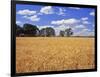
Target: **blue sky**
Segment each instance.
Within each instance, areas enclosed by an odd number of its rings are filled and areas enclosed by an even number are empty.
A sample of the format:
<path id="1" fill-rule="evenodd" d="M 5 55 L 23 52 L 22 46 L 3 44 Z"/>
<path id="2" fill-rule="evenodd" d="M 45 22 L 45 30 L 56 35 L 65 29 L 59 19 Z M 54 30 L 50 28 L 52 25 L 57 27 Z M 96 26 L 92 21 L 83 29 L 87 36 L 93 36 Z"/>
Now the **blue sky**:
<path id="1" fill-rule="evenodd" d="M 33 5 L 17 4 L 16 7 L 16 24 L 21 25 L 19 26 L 23 27 L 23 24 L 28 23 L 35 25 L 38 25 L 36 26 L 40 29 L 47 27 L 51 27 L 55 29 L 56 35 L 59 35 L 59 31 L 61 30 L 65 30 L 65 29 L 70 27 L 70 29 L 71 27 L 74 33 L 74 36 L 78 35 L 79 36 L 94 36 L 95 20 L 95 12 L 93 11 L 96 11 L 92 8 L 87 8 L 73 7 L 69 7 L 53 6 L 49 6 Z"/>

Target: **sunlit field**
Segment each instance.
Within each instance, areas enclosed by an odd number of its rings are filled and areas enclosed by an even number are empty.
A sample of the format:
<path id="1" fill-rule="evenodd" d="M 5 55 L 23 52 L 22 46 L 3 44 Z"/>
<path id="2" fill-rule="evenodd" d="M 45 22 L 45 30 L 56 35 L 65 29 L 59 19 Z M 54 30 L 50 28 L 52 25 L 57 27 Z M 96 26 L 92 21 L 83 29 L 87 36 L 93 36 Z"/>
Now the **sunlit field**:
<path id="1" fill-rule="evenodd" d="M 56 71 L 69 70 L 86 69 L 93 69 L 95 65 L 94 64 L 95 60 L 94 62 L 94 38 L 72 37 L 17 37 L 16 40 L 16 72 L 18 73 L 33 72 L 37 72 L 52 71 Z"/>

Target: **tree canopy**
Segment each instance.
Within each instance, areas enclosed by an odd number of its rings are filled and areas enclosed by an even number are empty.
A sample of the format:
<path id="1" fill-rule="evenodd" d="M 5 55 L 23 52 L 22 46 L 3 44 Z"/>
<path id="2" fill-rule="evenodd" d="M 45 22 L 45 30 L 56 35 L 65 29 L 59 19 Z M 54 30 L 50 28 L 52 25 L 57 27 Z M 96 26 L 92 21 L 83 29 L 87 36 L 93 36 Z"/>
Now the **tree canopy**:
<path id="1" fill-rule="evenodd" d="M 64 37 L 65 36 L 69 37 L 69 36 L 73 35 L 73 32 L 71 28 L 66 28 L 68 29 L 64 29 L 66 30 L 64 31 L 61 30 L 59 34 L 60 36 Z"/>
<path id="2" fill-rule="evenodd" d="M 60 31 L 60 34 L 59 35 L 63 37 L 64 37 L 65 32 L 64 31 Z"/>
<path id="3" fill-rule="evenodd" d="M 40 36 L 45 36 L 50 37 L 51 36 L 55 36 L 55 30 L 54 29 L 50 27 L 47 27 L 40 30 Z"/>
<path id="4" fill-rule="evenodd" d="M 36 36 L 37 32 L 39 29 L 38 30 L 37 26 L 29 24 L 24 24 L 23 27 L 24 33 L 31 36 L 32 34 L 32 36 Z"/>
<path id="5" fill-rule="evenodd" d="M 33 37 L 37 36 L 48 37 L 56 36 L 55 31 L 56 30 L 51 27 L 42 28 L 40 31 L 39 28 L 35 25 L 29 24 L 27 23 L 23 25 L 23 27 L 21 27 L 21 26 L 16 24 L 16 36 L 35 36 Z M 67 36 L 68 37 L 74 34 L 73 33 L 73 32 L 71 28 L 67 28 L 63 31 L 62 29 L 59 33 L 59 36 L 63 37 Z"/>
<path id="6" fill-rule="evenodd" d="M 68 37 L 72 35 L 73 35 L 72 29 L 71 28 L 67 28 L 65 31 L 65 36 L 69 36 Z"/>

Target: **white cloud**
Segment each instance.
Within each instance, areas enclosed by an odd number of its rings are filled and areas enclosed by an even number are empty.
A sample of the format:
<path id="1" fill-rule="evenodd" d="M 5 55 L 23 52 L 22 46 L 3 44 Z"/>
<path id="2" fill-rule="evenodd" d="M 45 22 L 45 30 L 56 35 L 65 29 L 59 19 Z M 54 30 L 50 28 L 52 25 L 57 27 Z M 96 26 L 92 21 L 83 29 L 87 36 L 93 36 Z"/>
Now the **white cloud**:
<path id="1" fill-rule="evenodd" d="M 50 6 L 46 6 L 42 8 L 41 8 L 40 12 L 46 14 L 53 14 L 53 8 Z"/>
<path id="2" fill-rule="evenodd" d="M 31 10 L 27 9 L 23 9 L 25 10 L 20 10 L 16 13 L 18 14 L 23 15 L 31 15 L 36 14 L 36 11 Z"/>
<path id="3" fill-rule="evenodd" d="M 55 28 L 58 30 L 64 30 L 70 27 L 65 25 L 61 25 Z"/>
<path id="4" fill-rule="evenodd" d="M 59 12 L 56 14 L 60 15 L 65 16 L 65 12 L 64 14 L 65 10 L 64 8 L 59 8 Z"/>
<path id="5" fill-rule="evenodd" d="M 72 28 L 72 29 L 74 33 L 73 37 L 74 36 L 77 36 L 75 35 L 80 36 L 93 36 L 94 35 L 94 31 L 91 30 L 87 28 L 83 25 L 82 24 L 80 25 L 69 26 L 65 25 L 56 25 L 58 26 L 48 25 L 38 26 L 39 30 L 40 29 L 48 27 L 53 27 L 51 28 L 55 29 L 55 33 L 58 37 L 60 31 L 63 30 L 63 31 L 68 28 Z"/>
<path id="6" fill-rule="evenodd" d="M 85 28 L 81 30 L 80 29 L 77 33 L 76 31 L 75 34 L 77 36 L 94 36 L 94 31 L 90 31 L 92 30 Z"/>
<path id="7" fill-rule="evenodd" d="M 20 21 L 16 21 L 16 24 L 22 24 L 22 22 Z"/>
<path id="8" fill-rule="evenodd" d="M 44 14 L 40 12 L 38 13 L 36 14 L 38 15 L 42 15 Z"/>
<path id="9" fill-rule="evenodd" d="M 60 30 L 64 30 L 63 31 L 67 28 L 68 28 L 70 27 L 63 25 L 59 25 L 61 26 L 58 26 L 54 28 L 57 36 L 58 35 L 59 35 Z"/>
<path id="10" fill-rule="evenodd" d="M 85 27 L 82 31 L 86 32 L 87 30 L 87 32 L 92 31 L 86 28 Z"/>
<path id="11" fill-rule="evenodd" d="M 89 19 L 87 18 L 89 17 L 84 17 L 80 19 L 84 21 Z"/>
<path id="12" fill-rule="evenodd" d="M 78 25 L 74 27 L 75 29 L 84 28 L 86 27 L 83 25 Z"/>
<path id="13" fill-rule="evenodd" d="M 59 25 L 64 23 L 64 19 L 61 20 L 53 21 L 50 23 L 53 24 Z"/>
<path id="14" fill-rule="evenodd" d="M 84 17 L 80 19 L 83 21 L 80 21 L 84 24 L 90 24 L 89 20 L 88 22 L 88 17 Z"/>
<path id="15" fill-rule="evenodd" d="M 75 31 L 80 30 L 80 31 L 84 29 L 86 29 L 84 25 L 75 25 L 71 26 L 65 25 L 59 25 L 61 26 L 54 27 L 56 34 L 57 35 L 59 35 L 60 30 L 64 30 L 63 31 L 68 28 L 71 28 L 73 31 L 73 32 L 77 33 Z"/>
<path id="16" fill-rule="evenodd" d="M 23 17 L 32 21 L 39 21 L 41 19 L 36 15 L 32 15 L 34 16 L 25 16 Z"/>
<path id="17" fill-rule="evenodd" d="M 74 37 L 75 35 L 82 36 L 94 36 L 94 32 L 87 28 L 85 27 L 87 26 L 83 25 L 85 24 L 91 24 L 87 21 L 82 22 L 85 23 L 83 24 L 81 22 L 82 21 L 74 18 L 70 18 L 72 19 L 65 19 L 67 20 L 64 19 L 50 22 L 53 23 L 51 24 L 58 25 L 54 28 L 55 30 L 57 35 L 59 35 L 60 30 L 64 30 L 70 27 L 70 29 L 71 27 L 74 33 Z M 87 18 L 82 19 L 85 20 L 87 20 Z M 69 26 L 69 24 L 70 24 L 70 25 Z"/>
<path id="18" fill-rule="evenodd" d="M 44 25 L 42 26 L 37 26 L 39 29 L 46 28 L 46 27 L 50 27 L 54 28 L 54 26 L 50 25 Z"/>
<path id="19" fill-rule="evenodd" d="M 74 9 L 79 10 L 81 8 L 77 7 L 69 7 L 70 9 Z"/>
<path id="20" fill-rule="evenodd" d="M 95 12 L 93 11 L 89 13 L 91 14 L 89 15 L 94 16 L 95 14 Z"/>
<path id="21" fill-rule="evenodd" d="M 65 25 L 62 25 L 54 27 L 56 35 L 59 35 L 59 33 L 62 29 L 64 31 L 66 29 L 71 27 Z"/>
<path id="22" fill-rule="evenodd" d="M 76 24 L 80 22 L 81 21 L 74 18 L 69 18 L 71 19 L 65 19 L 54 21 L 51 22 L 51 24 L 62 25 L 64 24 L 69 25 Z"/>
<path id="23" fill-rule="evenodd" d="M 90 24 L 90 22 L 86 21 L 82 21 L 83 24 Z"/>
<path id="24" fill-rule="evenodd" d="M 23 22 L 22 22 L 18 20 L 16 22 L 17 26 L 18 25 L 22 27 L 23 27 Z"/>
<path id="25" fill-rule="evenodd" d="M 59 34 L 60 30 L 65 30 L 65 29 L 70 27 L 70 29 L 71 27 L 74 33 L 74 36 L 78 35 L 79 36 L 94 36 L 94 32 L 86 27 L 85 25 L 92 24 L 86 20 L 88 20 L 88 18 L 86 17 L 81 18 L 80 20 L 75 18 L 65 19 L 53 21 L 50 23 L 55 25 L 55 28 L 54 28 L 56 32 L 56 34 Z"/>

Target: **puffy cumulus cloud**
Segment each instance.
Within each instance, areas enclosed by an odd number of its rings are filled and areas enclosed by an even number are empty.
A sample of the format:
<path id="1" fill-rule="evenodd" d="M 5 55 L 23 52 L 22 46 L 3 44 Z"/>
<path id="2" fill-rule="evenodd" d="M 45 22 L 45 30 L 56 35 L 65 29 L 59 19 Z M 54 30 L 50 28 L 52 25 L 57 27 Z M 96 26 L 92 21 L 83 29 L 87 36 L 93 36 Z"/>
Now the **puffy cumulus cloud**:
<path id="1" fill-rule="evenodd" d="M 81 8 L 77 7 L 69 7 L 70 9 L 74 9 L 79 10 Z"/>
<path id="2" fill-rule="evenodd" d="M 81 21 L 74 18 L 70 18 L 72 19 L 65 19 L 54 21 L 51 22 L 51 24 L 62 25 L 64 24 L 69 25 L 76 24 L 80 22 Z"/>
<path id="3" fill-rule="evenodd" d="M 44 14 L 53 14 L 53 8 L 50 6 L 46 6 L 42 8 L 41 8 L 40 12 Z"/>
<path id="4" fill-rule="evenodd" d="M 24 16 L 24 18 L 29 19 L 31 21 L 39 21 L 41 19 L 36 15 L 32 15 L 34 16 Z"/>
<path id="5" fill-rule="evenodd" d="M 59 35 L 60 30 L 64 30 L 68 28 L 71 28 L 73 30 L 74 34 L 73 36 L 94 36 L 94 32 L 89 29 L 88 29 L 86 25 L 89 24 L 90 24 L 87 20 L 86 22 L 87 18 L 83 18 L 83 20 L 80 19 L 80 20 L 73 18 L 69 19 L 65 19 L 54 21 L 53 21 L 50 23 L 56 26 L 54 28 L 56 32 L 56 35 Z M 84 24 L 83 25 L 83 23 L 84 23 Z"/>
<path id="6" fill-rule="evenodd" d="M 31 15 L 36 14 L 36 11 L 31 10 L 27 9 L 23 9 L 25 10 L 20 10 L 16 13 L 18 14 L 23 15 Z"/>
<path id="7" fill-rule="evenodd" d="M 95 16 L 95 12 L 93 11 L 91 12 L 90 13 L 91 16 Z"/>
<path id="8" fill-rule="evenodd" d="M 84 17 L 80 19 L 84 21 L 89 19 L 87 18 L 89 17 Z"/>
<path id="9" fill-rule="evenodd" d="M 81 17 L 81 22 L 86 25 L 91 24 L 88 20 L 88 17 L 83 17 L 82 19 Z"/>
<path id="10" fill-rule="evenodd" d="M 89 25 L 87 24 L 92 24 L 88 21 L 88 17 L 85 17 L 81 18 L 81 20 L 82 24 Z"/>
<path id="11" fill-rule="evenodd" d="M 80 19 L 72 18 L 68 19 L 64 19 L 60 20 L 52 21 L 51 24 L 55 25 L 55 30 L 57 33 L 57 35 L 60 31 L 61 30 L 66 30 L 64 29 L 71 28 L 73 30 L 74 34 L 73 36 L 94 36 L 94 30 L 89 29 L 87 26 L 88 25 L 92 24 L 89 22 L 87 17 L 84 17 Z"/>

